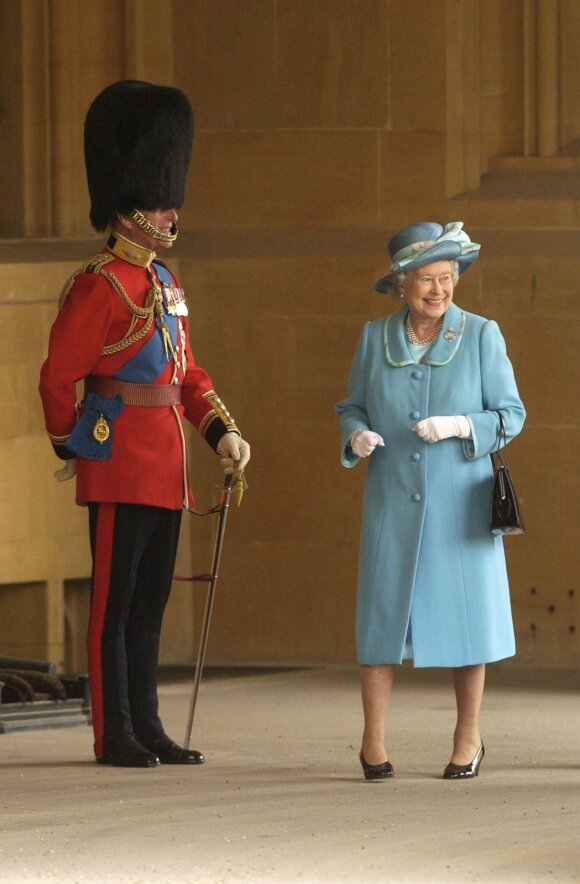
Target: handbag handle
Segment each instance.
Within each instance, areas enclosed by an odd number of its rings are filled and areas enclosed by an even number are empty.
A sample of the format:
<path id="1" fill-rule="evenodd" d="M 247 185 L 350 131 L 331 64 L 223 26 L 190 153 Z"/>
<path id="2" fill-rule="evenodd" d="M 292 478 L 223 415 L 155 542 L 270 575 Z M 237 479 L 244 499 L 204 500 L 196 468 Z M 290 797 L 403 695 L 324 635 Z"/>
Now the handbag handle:
<path id="1" fill-rule="evenodd" d="M 492 459 L 493 462 L 493 455 L 496 455 L 500 463 L 507 468 L 507 458 L 500 453 L 500 446 L 503 439 L 503 444 L 504 452 L 507 445 L 507 437 L 505 427 L 505 423 L 502 415 L 499 411 L 497 412 L 500 426 L 498 436 L 498 446 L 496 450 L 491 453 Z"/>

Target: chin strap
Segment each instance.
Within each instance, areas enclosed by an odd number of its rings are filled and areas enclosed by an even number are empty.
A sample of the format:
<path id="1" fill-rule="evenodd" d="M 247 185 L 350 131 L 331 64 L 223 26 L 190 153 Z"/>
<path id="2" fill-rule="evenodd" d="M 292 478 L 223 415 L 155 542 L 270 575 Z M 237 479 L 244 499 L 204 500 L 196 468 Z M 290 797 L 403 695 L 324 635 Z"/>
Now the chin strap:
<path id="1" fill-rule="evenodd" d="M 134 209 L 129 216 L 130 219 L 149 235 L 158 240 L 166 242 L 173 242 L 177 239 L 178 233 L 178 226 L 174 223 L 172 224 L 171 233 L 167 233 L 156 228 L 143 214 L 140 210 Z"/>

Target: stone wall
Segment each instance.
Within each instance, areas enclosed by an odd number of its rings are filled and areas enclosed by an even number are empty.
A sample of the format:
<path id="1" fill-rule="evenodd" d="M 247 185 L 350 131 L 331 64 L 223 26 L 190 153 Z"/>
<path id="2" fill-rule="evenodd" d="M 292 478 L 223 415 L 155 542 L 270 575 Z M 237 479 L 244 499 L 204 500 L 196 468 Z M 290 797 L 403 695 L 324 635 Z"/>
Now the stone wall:
<path id="1" fill-rule="evenodd" d="M 509 449 L 529 532 L 506 541 L 519 650 L 515 665 L 567 667 L 577 664 L 577 556 L 574 539 L 578 499 L 577 285 L 580 248 L 577 141 L 580 137 L 577 65 L 570 36 L 580 24 L 580 6 L 569 0 L 443 0 L 166 0 L 162 8 L 149 0 L 11 0 L 3 24 L 11 34 L 0 84 L 5 161 L 0 171 L 4 211 L 0 229 L 0 310 L 3 326 L 0 444 L 0 617 L 3 653 L 47 656 L 68 667 L 82 665 L 90 562 L 84 511 L 74 506 L 72 486 L 55 484 L 51 474 L 58 466 L 44 433 L 36 383 L 60 289 L 69 274 L 101 244 L 90 232 L 82 150 L 82 122 L 89 102 L 99 89 L 123 76 L 172 83 L 187 91 L 195 108 L 197 131 L 187 197 L 171 262 L 188 292 L 194 351 L 253 446 L 248 489 L 241 509 L 230 512 L 208 659 L 226 663 L 347 662 L 354 659 L 353 628 L 358 529 L 364 466 L 349 472 L 339 466 L 334 402 L 343 396 L 353 350 L 363 322 L 394 310 L 396 304 L 373 293 L 373 282 L 387 268 L 386 242 L 395 229 L 420 219 L 463 220 L 472 238 L 482 244 L 481 259 L 459 283 L 457 303 L 500 322 L 529 415 L 524 433 Z M 176 584 L 164 628 L 163 663 L 191 663 L 195 650 L 192 635 L 203 608 L 203 589 Z M 206 571 L 211 556 L 212 524 L 184 516 L 178 572 Z M 221 480 L 217 459 L 193 434 L 193 479 L 200 506 L 212 504 Z M 553 40 L 560 60 L 554 75 Z"/>

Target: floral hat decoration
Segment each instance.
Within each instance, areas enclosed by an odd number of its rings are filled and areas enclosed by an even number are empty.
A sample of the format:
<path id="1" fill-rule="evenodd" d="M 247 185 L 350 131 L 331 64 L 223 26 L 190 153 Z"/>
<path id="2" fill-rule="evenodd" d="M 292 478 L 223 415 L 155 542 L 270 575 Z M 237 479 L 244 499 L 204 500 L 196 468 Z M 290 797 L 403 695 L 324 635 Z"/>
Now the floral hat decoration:
<path id="1" fill-rule="evenodd" d="M 392 262 L 389 274 L 379 279 L 375 285 L 375 290 L 380 293 L 396 296 L 394 289 L 394 281 L 397 274 L 441 260 L 454 260 L 458 262 L 459 272 L 463 273 L 478 257 L 480 245 L 471 241 L 468 235 L 463 229 L 463 222 L 450 222 L 443 227 L 436 222 L 427 221 L 414 224 L 398 232 L 389 242 L 388 247 Z"/>

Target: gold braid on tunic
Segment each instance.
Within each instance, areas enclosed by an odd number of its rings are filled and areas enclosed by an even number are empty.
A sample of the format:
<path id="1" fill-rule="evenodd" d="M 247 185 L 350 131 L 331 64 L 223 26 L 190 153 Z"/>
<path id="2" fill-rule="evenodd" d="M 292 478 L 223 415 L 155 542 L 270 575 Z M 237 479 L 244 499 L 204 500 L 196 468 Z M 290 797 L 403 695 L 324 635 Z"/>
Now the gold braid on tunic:
<path id="1" fill-rule="evenodd" d="M 212 390 L 202 395 L 212 406 L 214 412 L 209 412 L 203 422 L 205 431 L 213 420 L 220 418 L 224 424 L 227 432 L 234 432 L 241 436 L 241 434 L 232 416 L 216 392 Z M 240 505 L 244 492 L 247 488 L 247 482 L 246 482 L 243 469 L 238 469 L 234 467 L 233 477 L 234 485 L 233 490 L 234 498 L 238 507 Z"/>
<path id="2" fill-rule="evenodd" d="M 65 285 L 59 299 L 58 310 L 62 309 L 77 277 L 82 273 L 95 273 L 104 277 L 111 285 L 126 305 L 132 317 L 128 331 L 120 340 L 103 348 L 101 355 L 106 356 L 123 350 L 147 335 L 157 315 L 166 353 L 169 359 L 169 349 L 176 360 L 168 329 L 164 321 L 161 290 L 148 266 L 145 268 L 151 284 L 144 306 L 140 307 L 135 304 L 118 278 L 103 268 L 115 258 L 113 254 L 99 253 L 72 275 Z M 218 395 L 212 390 L 203 395 L 213 409 L 207 414 L 199 428 L 199 432 L 205 436 L 208 427 L 217 417 L 223 421 L 227 432 L 234 432 L 242 436 L 233 418 Z M 243 470 L 234 469 L 234 497 L 238 506 L 247 487 Z M 137 331 L 133 331 L 139 320 L 144 320 L 143 326 Z"/>
<path id="3" fill-rule="evenodd" d="M 103 268 L 108 263 L 114 259 L 114 255 L 101 253 L 88 262 L 71 276 L 64 287 L 59 300 L 59 311 L 63 307 L 77 277 L 83 272 L 94 273 L 104 277 L 111 285 L 126 305 L 132 317 L 128 331 L 120 340 L 103 348 L 101 355 L 106 356 L 120 351 L 132 345 L 147 335 L 151 328 L 155 315 L 162 317 L 161 292 L 150 272 L 149 274 L 152 284 L 143 307 L 139 307 L 134 303 L 118 278 Z M 134 331 L 136 325 L 139 320 L 145 320 L 143 325 L 139 330 Z"/>

